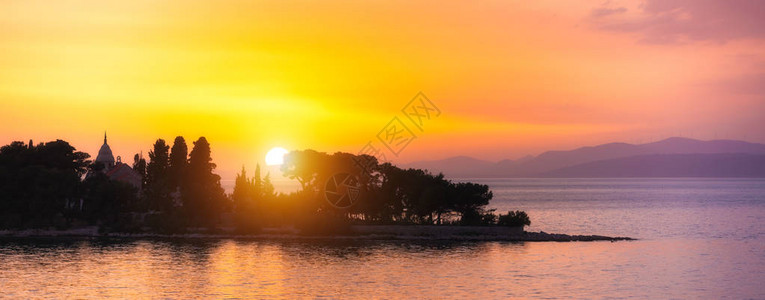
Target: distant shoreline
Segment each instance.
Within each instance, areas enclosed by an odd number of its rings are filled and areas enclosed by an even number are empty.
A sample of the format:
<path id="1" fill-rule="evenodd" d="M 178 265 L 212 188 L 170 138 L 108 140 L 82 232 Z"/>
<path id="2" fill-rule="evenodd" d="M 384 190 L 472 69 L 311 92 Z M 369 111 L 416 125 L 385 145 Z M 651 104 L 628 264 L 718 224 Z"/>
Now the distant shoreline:
<path id="1" fill-rule="evenodd" d="M 597 235 L 572 235 L 541 232 L 527 232 L 519 228 L 492 226 L 447 226 L 425 225 L 354 225 L 348 233 L 329 235 L 312 235 L 302 234 L 291 228 L 264 228 L 261 233 L 253 234 L 240 234 L 230 231 L 219 233 L 195 233 L 173 234 L 143 233 L 99 233 L 97 227 L 93 226 L 67 230 L 42 230 L 38 229 L 16 230 L 0 230 L 0 239 L 8 238 L 12 239 L 41 238 L 116 238 L 139 239 L 234 239 L 257 240 L 319 240 L 323 239 L 340 240 L 374 240 L 427 241 L 497 241 L 520 242 L 561 242 L 584 241 L 628 241 L 637 239 L 626 237 L 613 237 Z"/>

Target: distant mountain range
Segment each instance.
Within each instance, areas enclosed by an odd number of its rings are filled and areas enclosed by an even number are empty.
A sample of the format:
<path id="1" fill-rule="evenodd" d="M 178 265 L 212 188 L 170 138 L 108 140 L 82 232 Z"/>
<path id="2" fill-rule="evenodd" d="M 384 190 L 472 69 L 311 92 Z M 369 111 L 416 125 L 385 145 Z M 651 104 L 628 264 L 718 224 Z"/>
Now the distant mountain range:
<path id="1" fill-rule="evenodd" d="M 419 161 L 404 165 L 404 167 L 427 169 L 434 173 L 442 172 L 449 178 L 482 177 L 765 177 L 765 144 L 761 144 L 730 140 L 721 140 L 703 141 L 685 138 L 674 137 L 657 142 L 642 144 L 612 143 L 589 147 L 584 147 L 568 151 L 549 151 L 536 156 L 528 156 L 518 160 L 503 160 L 496 163 L 463 156 L 431 161 Z"/>

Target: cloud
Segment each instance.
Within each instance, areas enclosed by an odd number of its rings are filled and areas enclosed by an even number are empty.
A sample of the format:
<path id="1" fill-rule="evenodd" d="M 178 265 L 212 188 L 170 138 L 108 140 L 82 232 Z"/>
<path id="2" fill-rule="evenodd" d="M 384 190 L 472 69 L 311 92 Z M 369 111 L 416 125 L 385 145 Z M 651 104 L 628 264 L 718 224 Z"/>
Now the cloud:
<path id="1" fill-rule="evenodd" d="M 731 40 L 742 39 L 765 39 L 765 1 L 755 0 L 729 0 L 725 1 L 711 0 L 645 0 L 638 7 L 635 14 L 626 14 L 627 9 L 623 7 L 613 8 L 611 3 L 606 3 L 592 10 L 588 20 L 598 29 L 616 32 L 635 33 L 641 35 L 641 42 L 656 44 L 672 44 L 699 41 L 710 41 L 723 43 Z"/>

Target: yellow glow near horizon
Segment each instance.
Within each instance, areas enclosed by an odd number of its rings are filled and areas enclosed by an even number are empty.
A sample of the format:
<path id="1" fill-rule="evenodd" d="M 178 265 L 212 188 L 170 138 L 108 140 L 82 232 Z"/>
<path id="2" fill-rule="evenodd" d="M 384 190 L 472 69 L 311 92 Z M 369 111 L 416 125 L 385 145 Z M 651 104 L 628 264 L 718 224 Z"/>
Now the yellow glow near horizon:
<path id="1" fill-rule="evenodd" d="M 271 166 L 278 165 L 282 165 L 284 162 L 284 157 L 289 151 L 284 148 L 280 147 L 275 147 L 268 151 L 268 152 L 265 157 L 266 165 Z"/>
<path id="2" fill-rule="evenodd" d="M 181 134 L 189 143 L 203 135 L 210 141 L 217 170 L 225 178 L 233 178 L 242 164 L 254 166 L 272 145 L 289 145 L 290 149 L 357 152 L 383 128 L 419 90 L 426 94 L 442 111 L 398 157 L 388 153 L 387 158 L 397 162 L 465 155 L 491 160 L 512 159 L 547 150 L 572 148 L 608 142 L 645 142 L 676 135 L 705 139 L 724 138 L 765 142 L 765 131 L 751 131 L 763 125 L 761 113 L 765 107 L 754 75 L 749 82 L 724 84 L 751 74 L 761 74 L 765 51 L 761 39 L 733 40 L 722 43 L 696 42 L 674 45 L 649 45 L 634 34 L 604 31 L 588 20 L 599 3 L 560 1 L 507 2 L 503 1 L 455 2 L 425 1 L 175 1 L 32 0 L 26 1 L 0 1 L 0 138 L 0 145 L 16 140 L 41 142 L 60 138 L 95 156 L 107 129 L 114 154 L 129 158 L 136 153 L 147 152 L 158 137 L 169 141 Z M 640 1 L 626 0 L 629 17 L 640 12 Z"/>

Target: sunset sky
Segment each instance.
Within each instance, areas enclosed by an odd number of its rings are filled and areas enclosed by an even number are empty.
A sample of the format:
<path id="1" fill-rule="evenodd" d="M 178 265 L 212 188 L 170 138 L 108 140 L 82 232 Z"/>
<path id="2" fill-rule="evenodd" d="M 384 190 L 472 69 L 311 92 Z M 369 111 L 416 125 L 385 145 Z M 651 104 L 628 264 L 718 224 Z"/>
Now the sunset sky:
<path id="1" fill-rule="evenodd" d="M 762 1 L 356 1 L 0 1 L 0 144 L 16 140 L 41 142 L 61 138 L 95 157 L 106 129 L 113 152 L 130 163 L 135 152 L 147 153 L 157 137 L 171 142 L 176 135 L 184 135 L 189 142 L 203 135 L 210 141 L 219 173 L 228 179 L 242 166 L 263 162 L 266 151 L 276 146 L 292 149 L 357 152 L 394 117 L 404 117 L 400 110 L 421 90 L 441 111 L 440 116 L 427 121 L 417 137 L 398 157 L 388 154 L 395 163 L 466 155 L 489 160 L 512 159 L 553 149 L 566 149 L 616 141 L 639 143 L 680 136 L 702 139 L 736 139 L 765 143 L 765 6 Z"/>

